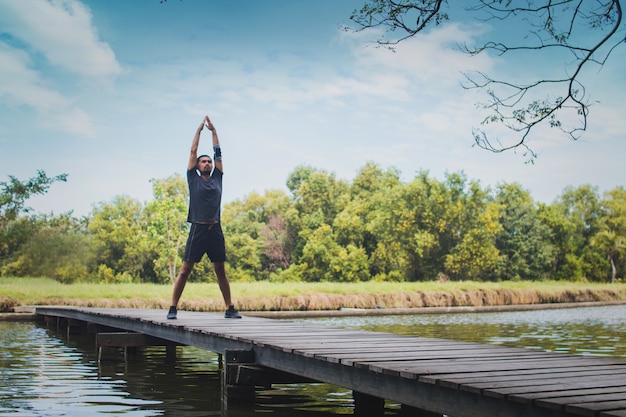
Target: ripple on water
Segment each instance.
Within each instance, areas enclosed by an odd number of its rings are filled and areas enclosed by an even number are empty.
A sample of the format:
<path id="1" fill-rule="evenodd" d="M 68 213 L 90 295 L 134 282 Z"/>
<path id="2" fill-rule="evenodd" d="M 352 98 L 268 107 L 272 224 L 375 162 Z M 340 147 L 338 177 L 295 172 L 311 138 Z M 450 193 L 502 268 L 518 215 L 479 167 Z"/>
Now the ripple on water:
<path id="1" fill-rule="evenodd" d="M 118 379 L 100 378 L 96 363 L 85 358 L 79 349 L 65 345 L 60 339 L 48 336 L 46 330 L 29 323 L 0 324 L 0 414 L 14 415 L 22 417 L 31 416 L 83 416 L 87 417 L 100 414 L 123 414 L 127 416 L 135 415 L 145 417 L 160 414 L 144 408 L 150 405 L 161 404 L 160 400 L 147 400 L 133 397 L 124 390 L 124 382 Z"/>

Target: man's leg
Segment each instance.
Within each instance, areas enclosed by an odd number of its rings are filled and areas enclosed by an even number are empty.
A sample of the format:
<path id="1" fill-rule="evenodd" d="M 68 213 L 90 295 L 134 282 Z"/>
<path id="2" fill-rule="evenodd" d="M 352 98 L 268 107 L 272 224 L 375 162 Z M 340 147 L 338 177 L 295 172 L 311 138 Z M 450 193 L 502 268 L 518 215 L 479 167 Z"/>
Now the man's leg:
<path id="1" fill-rule="evenodd" d="M 227 309 L 224 316 L 225 318 L 234 319 L 241 319 L 241 316 L 232 303 L 231 297 L 230 286 L 229 281 L 226 275 L 225 270 L 224 262 L 214 262 L 214 266 L 215 272 L 217 276 L 219 287 L 222 293 L 224 300 Z"/>
<path id="2" fill-rule="evenodd" d="M 214 262 L 214 268 L 217 278 L 220 290 L 223 296 L 224 301 L 227 308 L 231 306 L 232 304 L 230 286 L 225 270 L 225 262 Z"/>
<path id="3" fill-rule="evenodd" d="M 193 268 L 194 264 L 195 263 L 191 262 L 183 261 L 181 267 L 174 283 L 170 310 L 168 314 L 168 318 L 171 319 L 176 318 L 177 306 L 182 294 L 188 278 Z"/>

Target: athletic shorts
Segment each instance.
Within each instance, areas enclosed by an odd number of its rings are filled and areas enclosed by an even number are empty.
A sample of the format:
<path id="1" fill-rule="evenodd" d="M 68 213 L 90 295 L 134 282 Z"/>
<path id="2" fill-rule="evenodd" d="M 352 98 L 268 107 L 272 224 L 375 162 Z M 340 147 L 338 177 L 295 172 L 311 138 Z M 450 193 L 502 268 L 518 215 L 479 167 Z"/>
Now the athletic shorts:
<path id="1" fill-rule="evenodd" d="M 226 262 L 225 244 L 223 234 L 220 223 L 212 224 L 204 224 L 192 223 L 183 257 L 183 261 L 196 263 L 200 261 L 205 253 L 206 253 L 212 262 Z"/>

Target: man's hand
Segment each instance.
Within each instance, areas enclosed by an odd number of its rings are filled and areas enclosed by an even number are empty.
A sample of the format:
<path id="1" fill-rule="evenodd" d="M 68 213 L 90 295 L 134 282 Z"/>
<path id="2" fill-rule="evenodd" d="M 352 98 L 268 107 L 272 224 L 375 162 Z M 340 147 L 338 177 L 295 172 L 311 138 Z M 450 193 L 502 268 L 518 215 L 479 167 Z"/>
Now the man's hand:
<path id="1" fill-rule="evenodd" d="M 215 128 L 211 121 L 210 120 L 208 116 L 205 116 L 205 121 L 208 129 L 212 131 L 213 132 L 215 132 Z"/>

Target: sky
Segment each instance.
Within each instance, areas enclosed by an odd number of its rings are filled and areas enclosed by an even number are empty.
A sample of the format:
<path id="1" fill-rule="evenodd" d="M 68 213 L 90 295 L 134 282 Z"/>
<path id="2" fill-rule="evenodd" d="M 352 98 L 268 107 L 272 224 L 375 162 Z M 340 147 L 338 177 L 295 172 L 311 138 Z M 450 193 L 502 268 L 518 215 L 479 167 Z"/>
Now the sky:
<path id="1" fill-rule="evenodd" d="M 373 46 L 377 31 L 354 32 L 341 29 L 362 1 L 309 0 L 135 0 L 0 0 L 0 183 L 12 175 L 23 181 L 43 170 L 50 176 L 67 173 L 67 182 L 54 183 L 45 195 L 32 197 L 25 204 L 40 213 L 87 215 L 97 206 L 123 194 L 143 202 L 152 199 L 151 179 L 163 179 L 175 174 L 184 176 L 193 135 L 206 114 L 211 118 L 219 134 L 224 161 L 224 204 L 269 190 L 286 189 L 286 180 L 296 167 L 304 165 L 324 170 L 350 182 L 367 162 L 399 170 L 403 181 L 410 182 L 420 170 L 441 181 L 447 173 L 461 173 L 487 187 L 516 182 L 529 191 L 536 201 L 551 203 L 569 186 L 592 185 L 602 192 L 626 185 L 626 120 L 622 112 L 626 67 L 624 45 L 614 51 L 608 64 L 584 73 L 586 94 L 593 103 L 587 131 L 575 142 L 553 129 L 539 129 L 528 143 L 540 156 L 530 165 L 522 150 L 494 153 L 473 146 L 472 129 L 478 127 L 484 115 L 476 103 L 487 100 L 482 92 L 460 88 L 464 71 L 482 71 L 496 77 L 531 77 L 546 67 L 546 57 L 514 59 L 487 53 L 471 57 L 453 47 L 458 44 L 473 44 L 488 38 L 513 39 L 523 30 L 511 24 L 498 27 L 460 11 L 448 22 L 399 44 L 395 51 Z M 198 151 L 212 155 L 210 134 L 204 130 Z M 494 135 L 504 143 L 515 139 L 508 131 L 496 129 Z M 568 71 L 563 62 L 554 71 Z"/>

